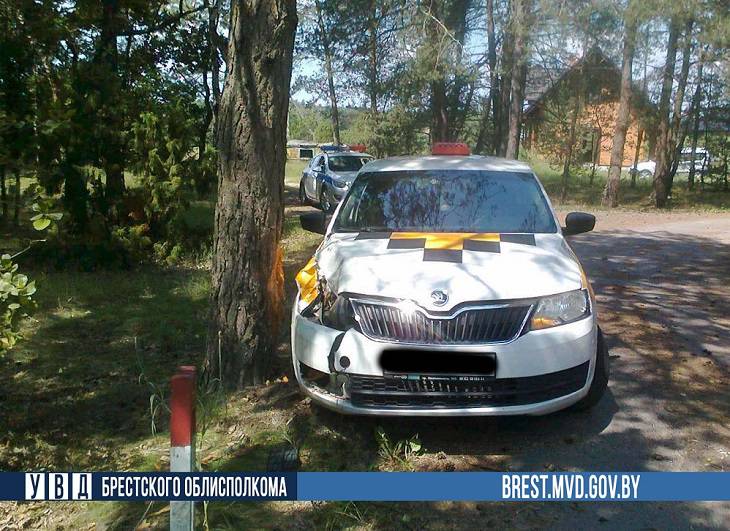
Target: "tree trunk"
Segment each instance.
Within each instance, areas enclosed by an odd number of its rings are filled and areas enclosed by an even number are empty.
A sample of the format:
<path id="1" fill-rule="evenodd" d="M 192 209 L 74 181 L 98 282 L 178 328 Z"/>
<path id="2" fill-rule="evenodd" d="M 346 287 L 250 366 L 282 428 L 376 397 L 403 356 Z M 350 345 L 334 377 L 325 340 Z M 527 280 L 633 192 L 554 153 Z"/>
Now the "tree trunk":
<path id="1" fill-rule="evenodd" d="M 14 171 L 15 182 L 14 199 L 14 208 L 13 221 L 15 226 L 18 227 L 19 225 L 19 217 L 21 197 L 20 180 L 20 171 L 17 167 Z"/>
<path id="2" fill-rule="evenodd" d="M 574 97 L 574 107 L 571 119 L 568 142 L 564 163 L 561 186 L 561 202 L 565 202 L 568 194 L 568 182 L 573 151 L 575 142 L 577 121 L 580 111 L 580 93 Z"/>
<path id="3" fill-rule="evenodd" d="M 489 72 L 490 85 L 488 98 L 484 101 L 479 133 L 476 147 L 475 149 L 476 153 L 483 153 L 486 142 L 486 138 L 491 106 L 492 123 L 496 125 L 496 119 L 499 99 L 498 78 L 496 68 L 497 59 L 496 54 L 496 45 L 494 15 L 494 0 L 486 0 L 487 18 L 487 40 L 488 48 L 487 57 Z M 495 131 L 493 126 L 493 136 Z"/>
<path id="4" fill-rule="evenodd" d="M 694 188 L 695 166 L 696 153 L 699 134 L 700 112 L 702 93 L 702 82 L 705 57 L 704 49 L 700 54 L 697 75 L 697 83 L 693 97 L 691 106 L 693 117 L 693 126 L 691 146 L 691 161 L 688 179 L 688 187 L 690 190 Z"/>
<path id="5" fill-rule="evenodd" d="M 237 388 L 264 381 L 278 338 L 278 327 L 282 317 L 283 281 L 282 252 L 279 244 L 282 227 L 286 129 L 294 38 L 297 20 L 295 0 L 233 0 L 227 63 L 228 73 L 221 101 L 217 135 L 219 155 L 219 185 L 215 219 L 214 256 L 212 270 L 212 313 L 208 339 L 207 362 L 213 378 L 222 377 L 224 387 Z"/>
<path id="6" fill-rule="evenodd" d="M 677 44 L 679 33 L 679 20 L 674 16 L 670 22 L 666 59 L 663 72 L 661 92 L 658 111 L 659 119 L 656 146 L 656 167 L 653 182 L 656 207 L 661 208 L 666 206 L 668 194 L 664 177 L 669 166 L 668 155 L 668 145 L 670 126 L 669 106 L 672 92 L 674 73 L 676 61 Z"/>
<path id="7" fill-rule="evenodd" d="M 432 79 L 430 83 L 430 99 L 431 115 L 430 138 L 432 143 L 448 140 L 449 121 L 448 116 L 448 100 L 446 91 L 445 70 L 441 62 L 441 52 L 440 47 L 444 39 L 442 33 L 444 29 L 440 23 L 442 19 L 441 4 L 440 0 L 430 0 L 428 7 L 428 18 L 426 22 L 426 34 L 430 43 L 438 48 L 431 50 L 434 61 L 432 68 Z"/>
<path id="8" fill-rule="evenodd" d="M 529 22 L 531 6 L 531 0 L 513 0 L 514 10 L 512 17 L 515 37 L 512 64 L 512 71 L 510 93 L 509 123 L 507 137 L 507 144 L 505 154 L 506 158 L 517 159 L 519 152 L 520 130 L 526 73 L 527 42 L 529 29 Z"/>
<path id="9" fill-rule="evenodd" d="M 204 37 L 208 47 L 207 53 L 203 53 L 201 61 L 202 73 L 201 85 L 202 85 L 204 96 L 203 100 L 205 109 L 205 114 L 199 131 L 198 144 L 198 161 L 202 161 L 204 157 L 208 135 L 214 115 L 213 104 L 211 101 L 211 91 L 208 82 L 208 73 L 211 68 L 210 59 L 211 59 L 210 48 L 214 45 L 210 40 L 210 32 L 207 27 L 203 27 L 206 31 Z"/>
<path id="10" fill-rule="evenodd" d="M 119 0 L 103 0 L 103 11 L 98 58 L 98 65 L 103 73 L 99 78 L 98 85 L 100 100 L 100 113 L 98 118 L 104 132 L 100 143 L 101 155 L 101 163 L 106 175 L 105 199 L 112 218 L 121 219 L 121 199 L 125 189 L 124 176 L 124 151 L 121 133 L 123 129 L 123 106 L 120 102 L 120 81 L 118 71 L 118 58 L 117 41 L 119 10 Z"/>
<path id="11" fill-rule="evenodd" d="M 487 0 L 487 27 L 488 49 L 488 60 L 490 71 L 490 90 L 489 95 L 491 103 L 493 120 L 493 136 L 496 131 L 496 124 L 499 117 L 499 110 L 500 94 L 499 79 L 497 69 L 497 59 L 496 50 L 497 46 L 495 30 L 494 15 L 494 5 L 493 0 Z M 494 154 L 495 150 L 493 137 L 492 142 L 492 153 Z"/>
<path id="12" fill-rule="evenodd" d="M 6 182 L 6 165 L 0 165 L 0 201 L 2 204 L 2 218 L 3 222 L 7 222 L 8 210 L 7 185 Z"/>
<path id="13" fill-rule="evenodd" d="M 631 173 L 631 188 L 635 188 L 636 184 L 637 170 L 637 166 L 640 158 L 641 146 L 643 142 L 644 130 L 640 125 L 639 127 L 636 146 L 634 154 L 633 163 Z"/>
<path id="14" fill-rule="evenodd" d="M 378 34 L 377 5 L 375 1 L 371 0 L 368 13 L 368 88 L 370 103 L 370 111 L 373 117 L 377 115 L 378 109 L 378 53 L 377 44 Z"/>
<path id="15" fill-rule="evenodd" d="M 218 41 L 220 38 L 218 34 L 218 28 L 220 13 L 219 4 L 219 0 L 212 0 L 208 5 L 208 42 L 210 58 L 211 85 L 213 98 L 212 107 L 213 118 L 212 119 L 212 130 L 216 131 L 216 124 L 219 108 L 221 94 L 220 89 L 220 67 L 221 65 L 218 47 Z"/>
<path id="16" fill-rule="evenodd" d="M 494 143 L 494 151 L 496 155 L 504 157 L 507 149 L 507 135 L 509 116 L 511 89 L 510 89 L 514 68 L 514 43 L 513 20 L 514 14 L 513 1 L 509 1 L 509 5 L 510 17 L 503 32 L 500 72 L 498 102 L 498 112 L 494 113 L 495 132 Z"/>
<path id="17" fill-rule="evenodd" d="M 686 25 L 684 47 L 683 45 L 682 65 L 678 82 L 677 92 L 675 98 L 669 139 L 666 146 L 669 150 L 669 161 L 668 168 L 669 170 L 665 176 L 665 187 L 667 195 L 671 195 L 674 176 L 676 172 L 682 145 L 686 136 L 686 128 L 682 128 L 681 117 L 682 119 L 682 110 L 688 77 L 689 71 L 693 39 L 692 37 L 693 19 L 690 19 Z"/>
<path id="18" fill-rule="evenodd" d="M 610 167 L 602 201 L 603 205 L 612 208 L 616 207 L 618 203 L 618 196 L 623 159 L 625 141 L 630 119 L 630 104 L 632 89 L 632 71 L 636 34 L 636 18 L 632 12 L 631 3 L 627 8 L 625 16 L 626 20 L 622 57 L 622 64 L 621 87 L 610 161 Z"/>
<path id="19" fill-rule="evenodd" d="M 337 99 L 334 82 L 334 77 L 332 63 L 332 51 L 330 42 L 324 22 L 320 0 L 315 0 L 318 26 L 320 31 L 324 55 L 326 72 L 331 109 L 331 115 L 333 142 L 336 145 L 340 145 L 340 128 Z"/>

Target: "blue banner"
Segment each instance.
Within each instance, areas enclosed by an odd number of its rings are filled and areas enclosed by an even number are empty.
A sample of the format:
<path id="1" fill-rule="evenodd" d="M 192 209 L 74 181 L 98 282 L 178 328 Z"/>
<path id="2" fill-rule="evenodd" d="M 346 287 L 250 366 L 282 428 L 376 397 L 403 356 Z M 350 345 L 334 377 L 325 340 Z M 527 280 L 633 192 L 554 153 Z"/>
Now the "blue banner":
<path id="1" fill-rule="evenodd" d="M 468 472 L 334 472 L 268 473 L 152 473 L 115 472 L 71 473 L 17 473 L 0 473 L 0 501 L 17 500 L 41 501 L 188 500 L 247 500 L 254 501 L 277 500 L 420 501 L 716 501 L 730 501 L 730 473 L 682 472 L 526 473 Z"/>

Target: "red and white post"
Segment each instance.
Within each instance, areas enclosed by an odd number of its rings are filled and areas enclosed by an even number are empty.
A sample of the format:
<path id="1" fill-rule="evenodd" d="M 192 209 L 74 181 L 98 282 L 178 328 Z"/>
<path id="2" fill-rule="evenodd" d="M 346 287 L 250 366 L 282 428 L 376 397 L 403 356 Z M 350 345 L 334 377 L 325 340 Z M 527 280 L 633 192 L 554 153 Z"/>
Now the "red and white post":
<path id="1" fill-rule="evenodd" d="M 170 455 L 170 472 L 193 472 L 195 468 L 195 428 L 196 370 L 194 366 L 179 366 L 177 373 L 171 378 L 171 391 L 170 408 L 171 412 L 170 429 L 171 440 Z M 170 531 L 191 531 L 194 527 L 194 501 L 170 501 Z"/>

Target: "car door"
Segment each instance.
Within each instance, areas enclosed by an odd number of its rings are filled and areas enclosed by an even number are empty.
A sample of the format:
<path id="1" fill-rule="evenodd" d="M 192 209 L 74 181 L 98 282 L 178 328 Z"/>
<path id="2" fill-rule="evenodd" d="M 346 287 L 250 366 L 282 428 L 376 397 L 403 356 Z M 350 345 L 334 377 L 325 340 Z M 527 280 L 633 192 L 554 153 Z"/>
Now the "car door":
<path id="1" fill-rule="evenodd" d="M 321 189 L 326 176 L 327 166 L 327 155 L 321 155 L 318 159 L 317 164 L 313 168 L 313 174 L 314 178 L 313 183 L 312 200 L 319 200 Z"/>
<path id="2" fill-rule="evenodd" d="M 310 200 L 318 200 L 317 189 L 317 169 L 323 157 L 324 156 L 320 155 L 313 158 L 305 171 L 304 182 L 305 190 L 306 194 Z"/>

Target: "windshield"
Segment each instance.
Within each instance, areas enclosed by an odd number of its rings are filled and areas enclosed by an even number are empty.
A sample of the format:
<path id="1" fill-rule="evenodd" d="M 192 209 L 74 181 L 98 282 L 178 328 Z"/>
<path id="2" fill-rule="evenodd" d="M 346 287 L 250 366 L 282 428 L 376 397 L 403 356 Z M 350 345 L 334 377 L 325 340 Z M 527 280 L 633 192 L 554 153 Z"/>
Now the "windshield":
<path id="1" fill-rule="evenodd" d="M 534 233 L 555 233 L 557 228 L 545 197 L 535 177 L 531 173 L 445 170 L 441 171 L 413 171 L 368 173 L 358 176 L 343 204 L 333 229 L 339 232 L 384 231 L 437 232 Z"/>
<path id="2" fill-rule="evenodd" d="M 344 156 L 330 156 L 328 162 L 330 170 L 334 172 L 347 172 L 358 171 L 363 165 L 372 160 L 372 157 Z"/>

